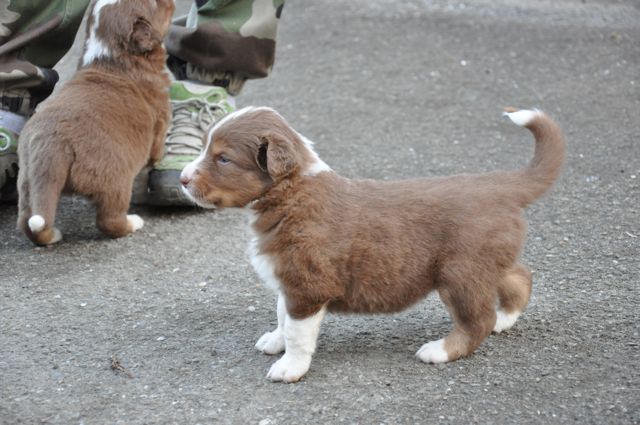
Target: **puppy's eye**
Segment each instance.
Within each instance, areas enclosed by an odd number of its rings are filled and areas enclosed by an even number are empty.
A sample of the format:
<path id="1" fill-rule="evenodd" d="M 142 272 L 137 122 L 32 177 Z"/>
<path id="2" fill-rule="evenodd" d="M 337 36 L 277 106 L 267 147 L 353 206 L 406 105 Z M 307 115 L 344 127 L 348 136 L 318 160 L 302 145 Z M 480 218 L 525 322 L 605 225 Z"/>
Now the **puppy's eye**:
<path id="1" fill-rule="evenodd" d="M 218 163 L 222 165 L 225 165 L 231 162 L 231 160 L 226 157 L 222 155 L 221 154 L 218 158 Z"/>

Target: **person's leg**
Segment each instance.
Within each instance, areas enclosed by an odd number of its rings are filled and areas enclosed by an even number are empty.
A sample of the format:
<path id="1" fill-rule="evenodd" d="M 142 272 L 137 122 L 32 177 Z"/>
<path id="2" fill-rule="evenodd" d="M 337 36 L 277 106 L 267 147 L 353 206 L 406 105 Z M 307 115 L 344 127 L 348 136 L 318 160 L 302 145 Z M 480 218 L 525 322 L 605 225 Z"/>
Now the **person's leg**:
<path id="1" fill-rule="evenodd" d="M 26 120 L 33 112 L 37 104 L 49 95 L 58 79 L 58 75 L 52 68 L 71 47 L 85 10 L 90 0 L 11 0 L 0 3 L 0 201 L 14 201 L 16 196 L 15 183 L 17 171 L 17 150 L 18 136 Z"/>
<path id="2" fill-rule="evenodd" d="M 173 115 L 166 142 L 166 155 L 148 175 L 148 185 L 144 181 L 147 175 L 140 176 L 134 189 L 133 202 L 161 205 L 193 205 L 181 192 L 179 177 L 181 170 L 198 155 L 203 146 L 203 137 L 207 128 L 233 109 L 235 104 L 232 96 L 238 95 L 247 79 L 266 77 L 270 72 L 274 62 L 277 25 L 285 0 L 196 0 L 189 14 L 176 20 L 165 42 L 169 55 L 168 66 L 176 78 L 170 89 Z"/>
<path id="3" fill-rule="evenodd" d="M 191 12 L 184 20 L 184 26 L 174 25 L 166 40 L 166 47 L 171 56 L 170 67 L 178 79 L 188 79 L 223 87 L 233 96 L 238 95 L 246 79 L 267 77 L 273 65 L 275 53 L 277 25 L 285 0 L 196 0 Z"/>

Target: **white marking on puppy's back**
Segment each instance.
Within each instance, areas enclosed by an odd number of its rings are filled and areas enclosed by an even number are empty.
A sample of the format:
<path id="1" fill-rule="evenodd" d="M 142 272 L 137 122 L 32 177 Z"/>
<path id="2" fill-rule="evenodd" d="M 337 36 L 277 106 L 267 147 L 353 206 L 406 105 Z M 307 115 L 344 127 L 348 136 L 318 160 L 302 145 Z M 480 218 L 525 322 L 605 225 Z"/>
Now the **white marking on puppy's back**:
<path id="1" fill-rule="evenodd" d="M 542 112 L 536 109 L 532 110 L 521 110 L 513 112 L 506 112 L 503 114 L 512 120 L 515 124 L 524 127 L 531 123 L 534 119 L 542 114 Z"/>
<path id="2" fill-rule="evenodd" d="M 86 43 L 85 51 L 83 58 L 82 65 L 85 66 L 89 64 L 99 57 L 109 57 L 111 53 L 105 43 L 97 35 L 97 29 L 100 24 L 100 13 L 102 8 L 108 5 L 116 4 L 119 0 L 98 0 L 93 10 L 93 25 Z"/>
<path id="3" fill-rule="evenodd" d="M 45 221 L 43 217 L 39 215 L 33 215 L 28 221 L 28 225 L 32 233 L 38 233 L 40 232 L 44 229 L 45 225 Z"/>

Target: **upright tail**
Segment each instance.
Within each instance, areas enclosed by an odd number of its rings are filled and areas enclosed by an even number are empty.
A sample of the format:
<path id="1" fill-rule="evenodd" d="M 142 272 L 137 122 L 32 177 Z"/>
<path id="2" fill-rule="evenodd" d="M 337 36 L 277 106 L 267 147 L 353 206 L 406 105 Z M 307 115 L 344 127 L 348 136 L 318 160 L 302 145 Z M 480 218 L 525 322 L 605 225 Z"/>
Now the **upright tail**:
<path id="1" fill-rule="evenodd" d="M 560 128 L 550 117 L 538 110 L 519 110 L 512 108 L 507 108 L 505 113 L 515 124 L 527 128 L 533 133 L 535 140 L 535 149 L 534 156 L 529 165 L 515 173 L 516 182 L 520 193 L 523 207 L 531 203 L 544 194 L 552 185 L 559 176 L 563 164 L 565 153 L 565 144 L 564 137 Z"/>

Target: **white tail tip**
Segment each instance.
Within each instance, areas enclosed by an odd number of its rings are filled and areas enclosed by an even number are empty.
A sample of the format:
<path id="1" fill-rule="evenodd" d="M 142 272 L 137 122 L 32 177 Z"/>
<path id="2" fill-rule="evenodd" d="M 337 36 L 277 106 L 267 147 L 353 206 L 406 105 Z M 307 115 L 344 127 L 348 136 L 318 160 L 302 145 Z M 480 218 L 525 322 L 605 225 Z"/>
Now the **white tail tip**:
<path id="1" fill-rule="evenodd" d="M 542 115 L 541 111 L 535 109 L 533 110 L 520 110 L 512 112 L 504 112 L 503 116 L 504 115 L 508 117 L 513 122 L 517 125 L 522 127 L 526 126 L 532 122 L 535 117 Z"/>
<path id="2" fill-rule="evenodd" d="M 44 229 L 45 225 L 45 221 L 43 217 L 39 215 L 33 215 L 28 221 L 28 225 L 31 231 L 35 233 L 39 233 L 40 232 Z"/>

